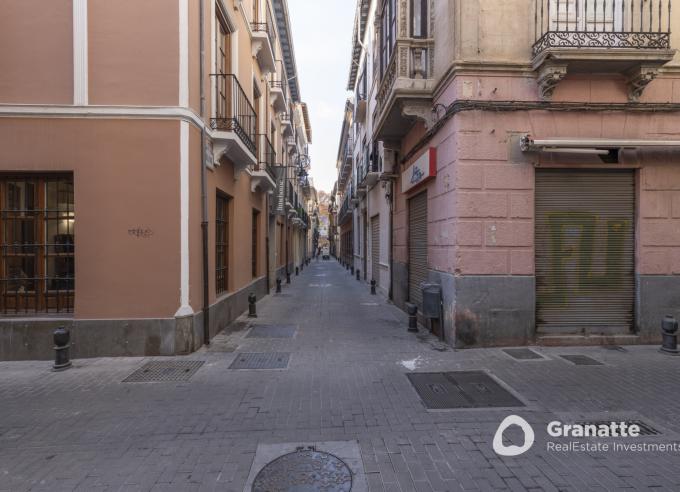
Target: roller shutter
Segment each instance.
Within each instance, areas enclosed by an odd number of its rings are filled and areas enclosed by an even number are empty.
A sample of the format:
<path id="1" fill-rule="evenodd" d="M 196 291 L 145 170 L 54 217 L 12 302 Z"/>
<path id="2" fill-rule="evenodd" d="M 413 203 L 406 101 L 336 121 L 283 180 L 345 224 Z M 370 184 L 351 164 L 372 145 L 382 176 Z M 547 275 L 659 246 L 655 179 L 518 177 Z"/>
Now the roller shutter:
<path id="1" fill-rule="evenodd" d="M 380 267 L 379 263 L 380 259 L 380 215 L 371 218 L 371 244 L 372 278 L 379 284 L 380 275 L 379 277 Z"/>
<path id="2" fill-rule="evenodd" d="M 422 302 L 421 283 L 427 281 L 427 230 L 428 226 L 427 211 L 427 193 L 424 192 L 409 200 L 409 300 L 422 308 Z"/>
<path id="3" fill-rule="evenodd" d="M 635 179 L 633 170 L 536 170 L 536 287 L 537 331 L 543 334 L 569 334 L 574 335 L 630 333 L 633 327 L 635 286 L 634 268 L 635 246 Z"/>

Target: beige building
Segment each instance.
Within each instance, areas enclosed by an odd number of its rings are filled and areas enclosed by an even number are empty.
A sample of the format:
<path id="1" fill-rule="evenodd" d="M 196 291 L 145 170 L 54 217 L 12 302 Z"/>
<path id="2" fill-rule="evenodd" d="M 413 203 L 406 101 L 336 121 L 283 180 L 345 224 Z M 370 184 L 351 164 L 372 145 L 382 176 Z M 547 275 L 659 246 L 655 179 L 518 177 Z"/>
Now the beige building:
<path id="1" fill-rule="evenodd" d="M 307 146 L 312 137 L 306 107 L 301 103 L 286 0 L 116 0 L 3 0 L 0 21 L 0 243 L 0 360 L 51 357 L 51 330 L 60 324 L 71 328 L 74 357 L 187 354 L 201 346 L 245 310 L 250 291 L 262 297 L 276 281 L 304 261 L 308 224 L 290 215 L 301 193 L 300 169 L 308 168 Z"/>

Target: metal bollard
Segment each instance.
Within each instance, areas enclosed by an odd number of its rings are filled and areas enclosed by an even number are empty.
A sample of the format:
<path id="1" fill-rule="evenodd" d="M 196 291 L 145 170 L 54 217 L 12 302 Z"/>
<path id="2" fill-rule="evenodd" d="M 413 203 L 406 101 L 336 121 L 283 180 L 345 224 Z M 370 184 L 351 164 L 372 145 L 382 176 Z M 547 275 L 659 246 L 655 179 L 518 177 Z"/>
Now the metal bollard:
<path id="1" fill-rule="evenodd" d="M 370 283 L 371 287 L 371 295 L 376 295 L 376 280 L 374 279 L 372 279 Z"/>
<path id="2" fill-rule="evenodd" d="M 254 293 L 250 293 L 248 297 L 249 308 L 249 312 L 248 317 L 251 318 L 257 318 L 256 309 L 256 304 L 257 298 L 255 294 Z"/>
<path id="3" fill-rule="evenodd" d="M 286 283 L 289 284 L 291 283 L 291 276 L 289 271 L 286 271 Z"/>
<path id="4" fill-rule="evenodd" d="M 356 271 L 356 278 L 359 282 L 361 279 L 361 272 L 358 268 Z"/>
<path id="5" fill-rule="evenodd" d="M 662 322 L 662 346 L 660 350 L 663 353 L 670 355 L 680 355 L 680 351 L 678 349 L 678 337 L 677 333 L 679 327 L 678 322 L 672 315 L 666 315 Z"/>
<path id="6" fill-rule="evenodd" d="M 282 291 L 281 286 L 282 282 L 281 278 L 277 278 L 276 281 L 276 293 L 281 293 Z"/>
<path id="7" fill-rule="evenodd" d="M 417 309 L 418 311 L 417 305 L 410 303 L 406 303 L 406 307 L 409 318 L 409 323 L 408 332 L 418 332 L 417 319 Z"/>
<path id="8" fill-rule="evenodd" d="M 295 269 L 295 275 L 298 276 L 299 276 L 299 267 L 296 266 Z"/>
<path id="9" fill-rule="evenodd" d="M 55 355 L 55 361 L 53 367 L 53 371 L 63 371 L 69 369 L 72 365 L 70 358 L 70 334 L 69 330 L 62 326 L 54 331 L 53 336 Z"/>
<path id="10" fill-rule="evenodd" d="M 300 272 L 303 272 L 304 270 L 305 262 L 303 261 L 300 266 Z"/>

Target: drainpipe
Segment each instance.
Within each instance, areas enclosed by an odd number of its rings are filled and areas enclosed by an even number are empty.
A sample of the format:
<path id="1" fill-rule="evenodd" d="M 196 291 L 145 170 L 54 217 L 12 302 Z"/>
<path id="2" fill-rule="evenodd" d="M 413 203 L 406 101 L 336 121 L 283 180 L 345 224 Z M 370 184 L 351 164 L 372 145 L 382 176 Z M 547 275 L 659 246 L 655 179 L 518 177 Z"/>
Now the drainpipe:
<path id="1" fill-rule="evenodd" d="M 210 345 L 210 322 L 209 275 L 208 242 L 208 207 L 207 184 L 207 171 L 205 161 L 205 153 L 206 131 L 204 124 L 201 130 L 201 184 L 202 218 L 201 225 L 202 239 L 203 297 L 203 340 L 205 345 Z M 199 45 L 200 97 L 200 114 L 202 121 L 205 115 L 206 99 L 204 84 L 205 80 L 205 55 L 204 40 L 205 36 L 204 21 L 205 17 L 204 6 L 204 0 L 199 1 L 199 37 L 200 41 Z"/>
<path id="2" fill-rule="evenodd" d="M 265 202 L 266 232 L 266 278 L 267 294 L 270 295 L 270 234 L 269 236 L 270 228 L 270 218 L 269 214 L 270 212 L 269 193 L 266 193 L 265 198 L 266 198 Z"/>
<path id="3" fill-rule="evenodd" d="M 389 289 L 388 296 L 389 300 L 393 301 L 393 281 L 394 277 L 393 270 L 393 211 L 394 195 L 393 197 L 394 189 L 394 183 L 391 179 L 388 184 L 389 188 L 390 197 L 389 202 L 389 224 L 388 247 L 388 261 L 390 273 Z"/>

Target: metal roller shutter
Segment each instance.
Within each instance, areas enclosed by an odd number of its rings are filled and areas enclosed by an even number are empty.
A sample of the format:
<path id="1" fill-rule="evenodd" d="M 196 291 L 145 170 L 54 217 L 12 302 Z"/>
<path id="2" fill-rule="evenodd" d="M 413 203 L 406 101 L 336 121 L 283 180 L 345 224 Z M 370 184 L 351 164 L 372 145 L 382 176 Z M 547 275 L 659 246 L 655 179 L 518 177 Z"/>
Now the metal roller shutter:
<path id="1" fill-rule="evenodd" d="M 540 334 L 573 334 L 577 335 L 630 333 L 633 327 L 635 286 L 635 179 L 633 170 L 536 170 L 536 275 L 537 329 Z"/>
<path id="2" fill-rule="evenodd" d="M 427 280 L 427 232 L 428 228 L 427 211 L 427 192 L 420 194 L 409 200 L 409 300 L 422 308 L 422 294 L 420 285 Z"/>
<path id="3" fill-rule="evenodd" d="M 372 268 L 372 279 L 376 281 L 379 285 L 379 277 L 380 267 L 379 263 L 380 259 L 380 215 L 371 218 L 371 246 Z"/>

